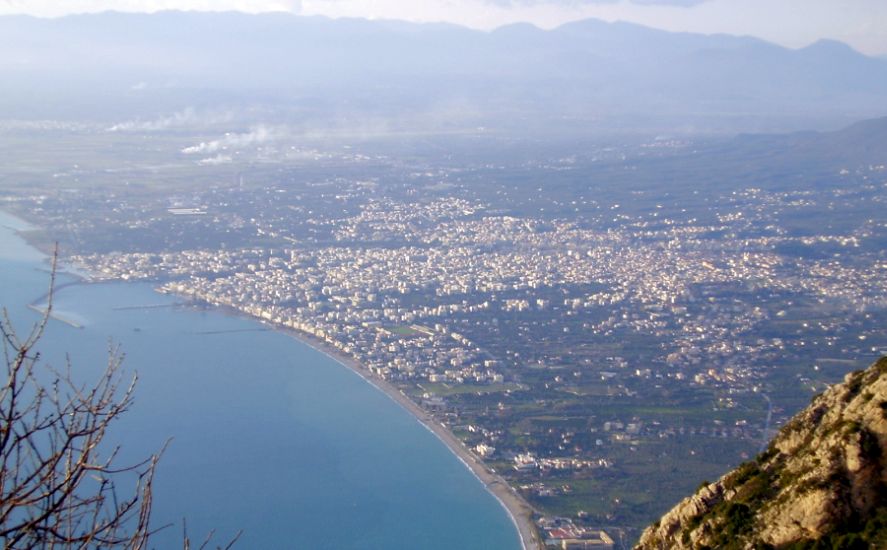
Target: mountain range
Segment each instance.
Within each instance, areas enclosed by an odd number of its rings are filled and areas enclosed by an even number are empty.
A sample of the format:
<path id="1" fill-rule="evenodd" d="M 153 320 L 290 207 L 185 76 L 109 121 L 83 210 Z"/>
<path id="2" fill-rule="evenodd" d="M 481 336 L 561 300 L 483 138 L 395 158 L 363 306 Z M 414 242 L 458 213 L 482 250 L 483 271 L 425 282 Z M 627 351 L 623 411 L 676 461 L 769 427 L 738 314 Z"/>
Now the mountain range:
<path id="1" fill-rule="evenodd" d="M 157 113 L 185 107 L 232 106 L 255 109 L 258 103 L 295 116 L 395 118 L 406 113 L 424 113 L 423 123 L 443 128 L 483 125 L 498 129 L 581 131 L 618 128 L 747 131 L 836 128 L 852 120 L 882 116 L 887 110 L 887 60 L 865 56 L 840 42 L 822 41 L 796 51 L 749 37 L 665 32 L 633 24 L 583 20 L 546 31 L 523 23 L 485 32 L 448 25 L 265 14 L 170 12 L 135 14 L 107 13 L 48 19 L 19 16 L 0 16 L 0 70 L 5 75 L 1 116 L 49 117 L 63 114 L 102 118 L 127 113 Z"/>

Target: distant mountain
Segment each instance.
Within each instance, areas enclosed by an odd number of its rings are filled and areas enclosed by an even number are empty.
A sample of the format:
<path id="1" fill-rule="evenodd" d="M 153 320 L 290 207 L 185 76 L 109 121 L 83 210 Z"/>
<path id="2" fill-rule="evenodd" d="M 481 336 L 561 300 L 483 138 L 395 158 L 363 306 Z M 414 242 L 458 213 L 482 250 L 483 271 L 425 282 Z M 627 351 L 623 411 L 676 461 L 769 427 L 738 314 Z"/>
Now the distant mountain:
<path id="1" fill-rule="evenodd" d="M 404 113 L 437 114 L 421 119 L 444 125 L 491 125 L 496 128 L 583 130 L 609 127 L 753 130 L 835 126 L 843 122 L 887 113 L 887 61 L 865 56 L 840 43 L 823 41 L 801 50 L 789 50 L 754 38 L 667 32 L 630 24 L 585 20 L 545 31 L 523 23 L 484 33 L 455 26 L 266 14 L 161 12 L 152 15 L 111 13 L 44 19 L 21 16 L 0 16 L 0 70 L 4 76 L 0 116 L 56 116 L 61 113 L 108 117 L 108 112 L 160 112 L 184 106 L 270 104 L 288 107 L 295 117 L 321 112 L 337 117 L 354 115 L 391 118 Z"/>
<path id="2" fill-rule="evenodd" d="M 872 166 L 887 165 L 887 117 L 857 122 L 839 130 L 827 132 L 800 132 L 783 134 L 741 135 L 723 143 L 706 152 L 707 163 L 721 170 L 728 170 L 736 181 L 744 179 L 750 184 L 756 181 L 765 188 L 801 186 L 800 177 L 808 185 L 815 185 L 825 180 L 833 180 L 843 170 L 853 171 Z M 792 178 L 780 177 L 791 173 Z"/>
<path id="3" fill-rule="evenodd" d="M 723 549 L 808 548 L 863 549 L 887 548 L 887 358 L 883 358 L 867 370 L 848 374 L 843 383 L 830 388 L 782 429 L 766 451 L 754 461 L 744 464 L 718 481 L 701 487 L 695 495 L 684 500 L 644 532 L 636 550 L 719 548 Z"/>
<path id="4" fill-rule="evenodd" d="M 782 134 L 741 135 L 717 145 L 705 152 L 709 159 L 725 159 L 720 168 L 733 168 L 726 159 L 731 158 L 741 159 L 742 165 L 753 168 L 749 175 L 756 177 L 764 173 L 789 171 L 807 176 L 833 176 L 843 169 L 851 170 L 870 165 L 887 165 L 887 116 L 857 122 L 838 130 L 826 132 L 814 132 L 810 131 Z M 737 166 L 734 171 L 738 176 L 743 173 L 742 166 Z"/>
<path id="5" fill-rule="evenodd" d="M 856 123 L 842 130 L 829 134 L 817 136 L 811 140 L 809 147 L 817 154 L 824 157 L 830 156 L 843 158 L 846 162 L 851 163 L 855 160 L 859 164 L 869 163 L 882 164 L 887 164 L 887 117 L 877 119 L 867 120 Z"/>
<path id="6" fill-rule="evenodd" d="M 668 155 L 646 157 L 642 160 L 614 160 L 597 162 L 586 168 L 586 179 L 577 185 L 599 184 L 610 190 L 621 189 L 647 193 L 674 201 L 689 200 L 700 190 L 726 193 L 754 188 L 778 192 L 820 189 L 824 186 L 855 186 L 858 177 L 878 177 L 887 165 L 887 117 L 857 122 L 838 130 L 819 132 L 810 131 L 772 134 L 745 134 L 723 138 L 701 139 L 690 147 L 679 149 Z M 812 216 L 815 210 L 806 210 L 803 215 Z M 632 170 L 625 170 L 626 162 L 631 164 Z"/>

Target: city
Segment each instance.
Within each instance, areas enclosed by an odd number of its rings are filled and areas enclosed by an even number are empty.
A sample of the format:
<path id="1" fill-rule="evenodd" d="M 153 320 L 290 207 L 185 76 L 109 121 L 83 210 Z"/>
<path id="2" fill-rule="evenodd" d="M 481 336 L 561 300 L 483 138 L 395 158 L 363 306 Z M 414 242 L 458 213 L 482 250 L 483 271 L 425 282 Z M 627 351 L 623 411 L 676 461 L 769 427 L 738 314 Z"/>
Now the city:
<path id="1" fill-rule="evenodd" d="M 540 162 L 528 168 L 399 163 L 370 152 L 349 152 L 349 161 L 374 177 L 296 178 L 285 184 L 244 181 L 243 171 L 230 184 L 124 198 L 104 189 L 21 193 L 6 203 L 62 243 L 65 262 L 94 280 L 148 281 L 192 307 L 218 307 L 254 318 L 309 340 L 410 399 L 530 502 L 549 541 L 597 530 L 631 539 L 669 503 L 694 488 L 700 476 L 711 478 L 757 453 L 779 425 L 829 383 L 887 351 L 887 259 L 878 243 L 887 233 L 887 222 L 877 215 L 884 198 L 883 167 L 834 171 L 827 182 L 792 190 L 724 185 L 659 196 L 642 189 L 603 188 L 593 196 L 591 187 L 545 189 L 541 200 L 522 186 L 508 187 L 516 169 L 543 183 L 565 173 L 593 174 L 600 159 Z M 651 164 L 646 144 L 609 153 L 609 166 Z M 847 222 L 845 228 L 819 229 L 809 220 L 824 208 Z M 655 160 L 684 154 L 685 143 L 656 148 Z M 120 252 L 113 239 L 135 240 L 141 252 Z M 500 186 L 468 184 L 477 177 Z M 637 486 L 636 474 L 655 481 Z"/>

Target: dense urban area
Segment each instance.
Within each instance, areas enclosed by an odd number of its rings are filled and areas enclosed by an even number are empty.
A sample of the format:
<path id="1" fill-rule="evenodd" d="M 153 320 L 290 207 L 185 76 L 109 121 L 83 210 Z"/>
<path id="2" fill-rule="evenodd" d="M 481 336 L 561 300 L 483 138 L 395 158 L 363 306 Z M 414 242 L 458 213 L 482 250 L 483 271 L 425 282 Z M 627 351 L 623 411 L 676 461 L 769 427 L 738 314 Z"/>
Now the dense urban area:
<path id="1" fill-rule="evenodd" d="M 511 484 L 538 512 L 537 524 L 550 542 L 599 536 L 602 541 L 633 541 L 644 526 L 698 485 L 759 452 L 774 430 L 824 387 L 887 352 L 887 221 L 884 217 L 887 171 L 880 165 L 805 165 L 810 157 L 792 156 L 798 170 L 747 169 L 754 158 L 723 158 L 719 143 L 668 138 L 532 148 L 531 144 L 508 144 L 478 153 L 470 139 L 429 141 L 427 147 L 406 149 L 396 143 L 298 144 L 273 134 L 262 139 L 187 142 L 179 135 L 172 168 L 146 169 L 135 162 L 116 172 L 103 167 L 100 142 L 93 163 L 36 168 L 4 197 L 3 207 L 39 225 L 28 237 L 44 249 L 59 241 L 64 262 L 87 274 L 89 280 L 149 281 L 190 307 L 220 306 L 289 330 L 353 362 L 370 377 L 392 385 L 456 435 L 474 455 Z M 105 139 L 80 129 L 88 141 Z"/>

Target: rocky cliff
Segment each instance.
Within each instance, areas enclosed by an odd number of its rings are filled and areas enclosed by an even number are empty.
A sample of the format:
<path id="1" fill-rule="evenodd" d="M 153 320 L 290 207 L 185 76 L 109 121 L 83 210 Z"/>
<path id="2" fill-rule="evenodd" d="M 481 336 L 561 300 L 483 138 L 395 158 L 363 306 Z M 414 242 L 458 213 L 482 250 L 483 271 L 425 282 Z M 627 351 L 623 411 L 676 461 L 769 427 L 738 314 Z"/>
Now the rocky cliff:
<path id="1" fill-rule="evenodd" d="M 887 358 L 883 358 L 868 369 L 848 374 L 843 383 L 833 386 L 784 426 L 765 452 L 713 483 L 700 487 L 696 494 L 685 499 L 644 532 L 635 549 L 799 549 L 812 548 L 887 549 L 887 389 Z"/>

